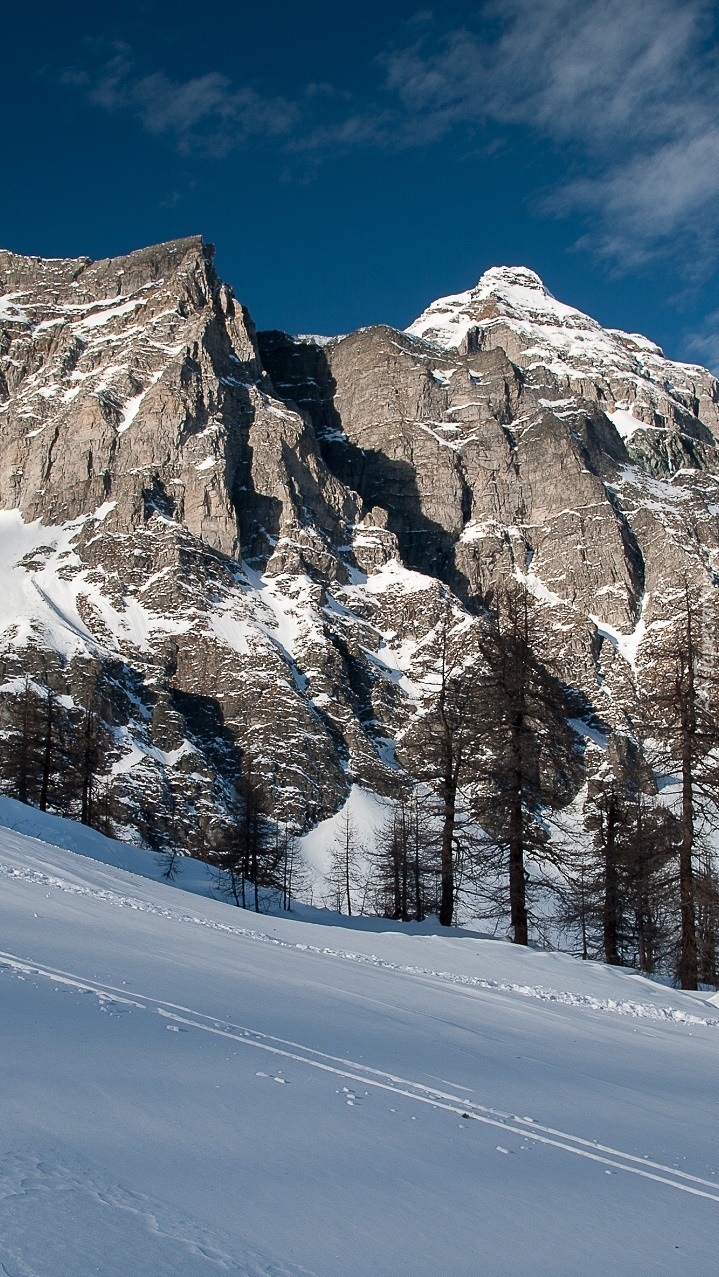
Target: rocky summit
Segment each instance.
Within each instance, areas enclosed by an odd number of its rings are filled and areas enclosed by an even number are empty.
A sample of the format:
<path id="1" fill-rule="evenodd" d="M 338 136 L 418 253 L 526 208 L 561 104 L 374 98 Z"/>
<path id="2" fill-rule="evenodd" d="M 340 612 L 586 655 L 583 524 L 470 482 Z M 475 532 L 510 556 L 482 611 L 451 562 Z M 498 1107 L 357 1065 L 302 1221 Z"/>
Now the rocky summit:
<path id="1" fill-rule="evenodd" d="M 719 547 L 719 383 L 703 368 L 671 362 L 646 338 L 607 329 L 551 296 L 534 273 L 522 268 L 493 268 L 468 292 L 436 301 L 403 333 L 382 324 L 330 340 L 256 331 L 246 310 L 214 272 L 211 246 L 194 236 L 110 260 L 44 260 L 0 252 L 0 680 L 6 692 L 41 678 L 65 706 L 86 705 L 91 687 L 111 739 L 105 771 L 126 836 L 179 842 L 186 851 L 206 853 L 226 819 L 236 773 L 236 746 L 249 752 L 280 818 L 303 830 L 338 810 L 354 782 L 384 795 L 399 793 L 409 765 L 401 746 L 428 663 L 428 643 L 449 597 L 457 612 L 480 617 L 501 581 L 518 578 L 538 601 L 546 646 L 576 697 L 578 742 L 624 733 L 635 679 L 653 656 L 684 580 L 714 589 Z"/>

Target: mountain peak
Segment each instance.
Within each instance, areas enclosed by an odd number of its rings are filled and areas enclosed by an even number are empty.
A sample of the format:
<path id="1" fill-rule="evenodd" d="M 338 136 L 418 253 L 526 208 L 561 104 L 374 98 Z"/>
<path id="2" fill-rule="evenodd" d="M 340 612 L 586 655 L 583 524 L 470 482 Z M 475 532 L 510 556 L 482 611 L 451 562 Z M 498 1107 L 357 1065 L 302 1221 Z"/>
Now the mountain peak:
<path id="1" fill-rule="evenodd" d="M 476 286 L 468 291 L 436 299 L 407 330 L 410 334 L 423 337 L 446 349 L 459 347 L 464 343 L 471 328 L 486 326 L 501 318 L 548 327 L 575 328 L 603 331 L 598 323 L 581 312 L 557 300 L 545 286 L 539 275 L 525 267 L 498 266 L 488 269 L 480 278 Z"/>
<path id="2" fill-rule="evenodd" d="M 504 286 L 529 288 L 551 297 L 542 280 L 538 274 L 528 268 L 520 266 L 498 266 L 489 268 L 480 278 L 475 291 L 483 290 L 487 288 L 500 289 Z"/>

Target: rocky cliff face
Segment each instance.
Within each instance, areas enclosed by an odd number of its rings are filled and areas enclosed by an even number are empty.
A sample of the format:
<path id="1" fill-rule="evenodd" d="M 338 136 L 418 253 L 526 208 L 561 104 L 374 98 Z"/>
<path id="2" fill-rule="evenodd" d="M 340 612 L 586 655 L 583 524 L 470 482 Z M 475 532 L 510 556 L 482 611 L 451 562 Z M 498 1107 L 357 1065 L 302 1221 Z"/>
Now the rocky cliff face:
<path id="1" fill-rule="evenodd" d="M 413 715 L 417 682 L 448 590 L 467 613 L 480 614 L 501 579 L 519 576 L 541 603 L 547 642 L 585 706 L 585 715 L 620 731 L 637 662 L 647 659 L 673 610 L 673 592 L 688 574 L 713 590 L 718 547 L 717 452 L 719 386 L 706 370 L 671 363 L 645 339 L 609 331 L 551 298 L 531 271 L 491 270 L 473 291 L 435 303 L 405 334 L 380 325 L 328 342 L 255 332 L 250 318 L 213 271 L 211 249 L 196 237 L 105 261 L 44 261 L 0 253 L 0 482 L 2 682 L 10 692 L 26 672 L 46 680 L 71 706 L 84 706 L 93 687 L 111 730 L 110 780 L 130 831 L 146 832 L 159 815 L 159 836 L 200 852 L 217 839 L 227 812 L 240 749 L 250 752 L 282 815 L 305 827 L 339 807 L 353 779 L 387 794 L 396 792 L 404 772 L 394 744 Z"/>

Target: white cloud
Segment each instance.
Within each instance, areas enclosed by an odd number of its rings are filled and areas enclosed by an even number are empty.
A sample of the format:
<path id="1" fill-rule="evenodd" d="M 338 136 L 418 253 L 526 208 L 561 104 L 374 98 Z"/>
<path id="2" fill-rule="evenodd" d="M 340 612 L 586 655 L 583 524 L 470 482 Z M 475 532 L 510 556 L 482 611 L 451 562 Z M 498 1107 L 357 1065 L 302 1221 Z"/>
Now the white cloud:
<path id="1" fill-rule="evenodd" d="M 677 235 L 708 236 L 719 204 L 719 92 L 715 51 L 708 46 L 714 6 L 702 0 L 493 0 L 481 9 L 481 35 L 467 29 L 431 33 L 434 48 L 425 37 L 387 58 L 387 86 L 416 125 L 419 141 L 433 131 L 441 136 L 459 125 L 488 124 L 522 126 L 566 149 L 568 160 L 583 173 L 552 198 L 554 210 L 582 209 L 596 218 L 595 247 L 628 265 L 670 246 Z"/>
<path id="2" fill-rule="evenodd" d="M 182 81 L 173 80 L 162 72 L 141 75 L 129 46 L 117 45 L 113 55 L 94 76 L 86 72 L 68 71 L 63 78 L 66 83 L 85 89 L 91 101 L 109 111 L 130 110 L 138 117 L 148 132 L 170 137 L 182 151 L 201 152 L 221 159 L 249 139 L 272 138 L 289 133 L 297 121 L 299 112 L 296 105 L 282 97 L 264 97 L 250 87 L 236 87 L 227 75 L 214 71 Z"/>
<path id="3" fill-rule="evenodd" d="M 689 336 L 687 343 L 689 351 L 698 358 L 700 362 L 710 368 L 715 375 L 719 378 L 719 311 L 715 311 L 706 317 L 702 330 Z"/>
<path id="4" fill-rule="evenodd" d="M 578 207 L 593 213 L 598 223 L 593 240 L 601 252 L 628 267 L 640 264 L 661 250 L 679 257 L 694 257 L 699 247 L 702 256 L 710 256 L 715 250 L 715 226 L 719 202 L 719 126 L 719 122 L 689 135 L 659 145 L 648 153 L 630 157 L 611 166 L 598 176 L 570 183 L 551 200 L 556 209 Z"/>
<path id="5" fill-rule="evenodd" d="M 180 82 L 160 71 L 141 73 L 131 49 L 117 44 L 98 73 L 66 72 L 65 81 L 84 89 L 94 103 L 108 110 L 133 111 L 148 132 L 171 139 L 179 149 L 223 158 L 235 148 L 271 139 L 305 163 L 355 148 L 396 149 L 424 146 L 483 127 L 495 135 L 518 127 L 553 143 L 567 164 L 568 180 L 543 203 L 553 213 L 582 212 L 590 229 L 583 242 L 626 269 L 666 251 L 686 261 L 711 254 L 719 245 L 719 81 L 716 50 L 711 43 L 716 7 L 712 0 L 484 0 L 471 27 L 453 28 L 428 11 L 418 13 L 403 30 L 405 40 L 378 59 L 385 81 L 374 96 L 359 100 L 329 84 L 309 84 L 296 100 L 264 95 L 214 70 Z"/>

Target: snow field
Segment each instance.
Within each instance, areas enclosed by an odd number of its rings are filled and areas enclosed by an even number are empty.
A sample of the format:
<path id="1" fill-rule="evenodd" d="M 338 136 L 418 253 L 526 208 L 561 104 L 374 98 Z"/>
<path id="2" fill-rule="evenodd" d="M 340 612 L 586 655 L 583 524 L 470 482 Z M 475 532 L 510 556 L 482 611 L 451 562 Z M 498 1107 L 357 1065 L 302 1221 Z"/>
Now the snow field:
<path id="1" fill-rule="evenodd" d="M 27 809 L 26 828 L 76 845 L 85 855 L 0 827 L 0 1005 L 5 1093 L 5 1157 L 0 1172 L 0 1259 L 9 1277 L 122 1277 L 237 1273 L 253 1277 L 466 1274 L 697 1274 L 711 1271 L 719 1198 L 715 1113 L 717 1014 L 707 1000 L 658 987 L 630 974 L 464 934 L 407 934 L 395 926 L 351 931 L 296 918 L 257 916 L 157 881 L 154 856 Z M 4 800 L 0 819 L 21 822 L 20 805 Z M 555 990 L 554 997 L 526 996 L 521 989 Z M 679 1016 L 638 1014 L 629 1004 Z"/>

